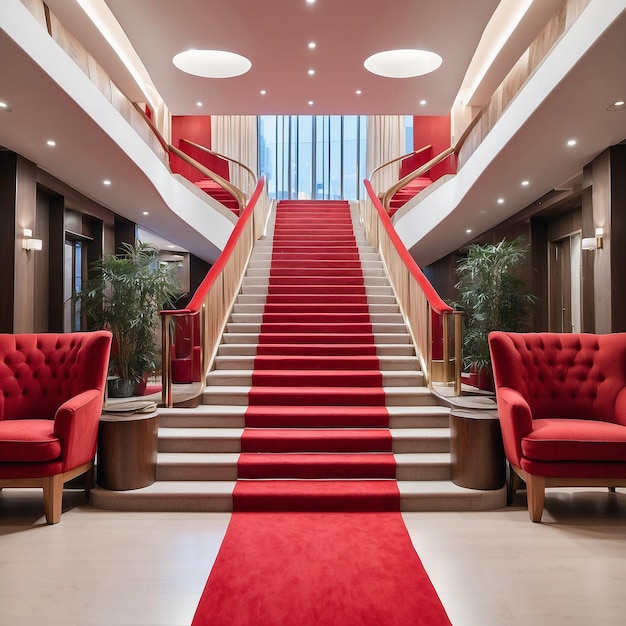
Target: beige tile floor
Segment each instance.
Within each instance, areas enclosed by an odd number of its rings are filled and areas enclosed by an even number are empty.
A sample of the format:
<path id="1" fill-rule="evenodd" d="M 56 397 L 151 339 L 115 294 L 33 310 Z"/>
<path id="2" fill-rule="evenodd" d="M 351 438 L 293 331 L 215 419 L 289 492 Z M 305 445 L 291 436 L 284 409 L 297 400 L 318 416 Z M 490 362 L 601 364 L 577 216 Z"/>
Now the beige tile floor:
<path id="1" fill-rule="evenodd" d="M 47 527 L 43 521 L 40 496 L 34 491 L 3 490 L 0 494 L 0 626 L 183 626 L 189 624 L 228 523 L 229 514 L 189 513 L 133 513 L 102 511 L 87 506 L 81 492 L 65 491 L 62 523 Z M 626 491 L 610 494 L 605 490 L 552 490 L 547 497 L 543 524 L 530 524 L 521 493 L 512 507 L 492 512 L 407 513 L 403 516 L 417 550 L 455 626 L 606 626 L 626 624 Z"/>

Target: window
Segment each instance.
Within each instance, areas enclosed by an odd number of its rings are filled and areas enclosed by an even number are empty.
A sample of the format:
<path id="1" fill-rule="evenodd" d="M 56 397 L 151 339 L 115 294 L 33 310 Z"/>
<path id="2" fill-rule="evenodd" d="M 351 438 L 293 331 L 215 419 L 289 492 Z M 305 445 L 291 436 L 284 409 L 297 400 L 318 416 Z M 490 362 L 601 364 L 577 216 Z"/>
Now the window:
<path id="1" fill-rule="evenodd" d="M 260 116 L 258 120 L 259 154 L 259 173 L 267 179 L 269 196 L 278 199 L 340 199 L 355 200 L 365 197 L 362 181 L 365 176 L 366 142 L 366 116 Z"/>

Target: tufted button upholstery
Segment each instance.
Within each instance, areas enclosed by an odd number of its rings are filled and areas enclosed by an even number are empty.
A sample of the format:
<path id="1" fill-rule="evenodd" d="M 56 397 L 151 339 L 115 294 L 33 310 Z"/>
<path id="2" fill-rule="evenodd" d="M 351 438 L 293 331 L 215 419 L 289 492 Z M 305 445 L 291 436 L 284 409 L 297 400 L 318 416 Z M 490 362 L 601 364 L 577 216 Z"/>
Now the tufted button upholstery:
<path id="1" fill-rule="evenodd" d="M 617 394 L 626 384 L 626 334 L 609 335 L 538 333 L 534 334 L 494 333 L 495 337 L 491 344 L 497 385 L 517 390 L 529 404 L 533 419 L 574 416 L 578 418 L 608 421 L 616 421 L 615 408 Z M 506 367 L 498 367 L 495 363 L 501 363 L 506 360 Z"/>
<path id="2" fill-rule="evenodd" d="M 489 337 L 499 416 L 506 456 L 514 472 L 523 478 L 527 485 L 528 507 L 531 521 L 541 521 L 546 486 L 589 485 L 626 486 L 626 333 L 600 334 L 515 333 L 492 332 Z"/>
<path id="3" fill-rule="evenodd" d="M 76 334 L 50 334 L 0 335 L 0 419 L 53 418 L 56 410 L 64 401 L 87 389 L 98 388 L 101 383 L 97 369 L 88 366 L 89 358 L 89 350 L 83 350 L 84 341 L 91 333 Z"/>
<path id="4" fill-rule="evenodd" d="M 63 483 L 92 469 L 96 449 L 98 426 L 101 413 L 112 334 L 106 330 L 88 333 L 0 335 L 0 487 L 41 486 L 44 492 L 44 510 L 48 523 L 57 523 L 61 516 Z"/>

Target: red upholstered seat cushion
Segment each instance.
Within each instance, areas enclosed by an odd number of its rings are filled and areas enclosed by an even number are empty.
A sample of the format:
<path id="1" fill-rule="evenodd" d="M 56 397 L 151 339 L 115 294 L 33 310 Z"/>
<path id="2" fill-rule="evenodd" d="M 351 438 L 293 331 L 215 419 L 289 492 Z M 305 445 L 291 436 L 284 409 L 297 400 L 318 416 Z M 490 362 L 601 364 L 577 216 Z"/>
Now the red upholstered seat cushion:
<path id="1" fill-rule="evenodd" d="M 21 419 L 17 420 L 0 420 L 0 462 L 44 462 L 54 460 L 61 456 L 61 442 L 54 434 L 54 421 L 49 419 Z"/>
<path id="2" fill-rule="evenodd" d="M 626 461 L 626 427 L 617 424 L 595 420 L 560 418 L 533 419 L 533 431 L 527 436 L 522 438 L 522 450 L 524 457 L 539 461 L 596 461 L 601 462 Z"/>

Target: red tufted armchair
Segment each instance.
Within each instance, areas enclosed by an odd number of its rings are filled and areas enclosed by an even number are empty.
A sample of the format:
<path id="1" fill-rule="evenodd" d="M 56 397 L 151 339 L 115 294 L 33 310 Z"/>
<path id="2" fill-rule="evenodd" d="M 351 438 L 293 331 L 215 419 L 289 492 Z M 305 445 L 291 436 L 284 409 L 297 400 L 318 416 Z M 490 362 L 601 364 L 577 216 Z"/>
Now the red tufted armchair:
<path id="1" fill-rule="evenodd" d="M 514 472 L 526 481 L 529 513 L 532 521 L 541 522 L 546 487 L 561 486 L 626 486 L 626 333 L 608 334 L 512 333 L 492 332 L 489 336 L 499 415 L 506 456 Z"/>
<path id="2" fill-rule="evenodd" d="M 108 331 L 93 332 L 58 334 L 0 334 L 0 487 L 43 487 L 44 513 L 48 524 L 58 523 L 61 517 L 63 484 L 86 471 L 92 473 L 112 336 Z"/>

